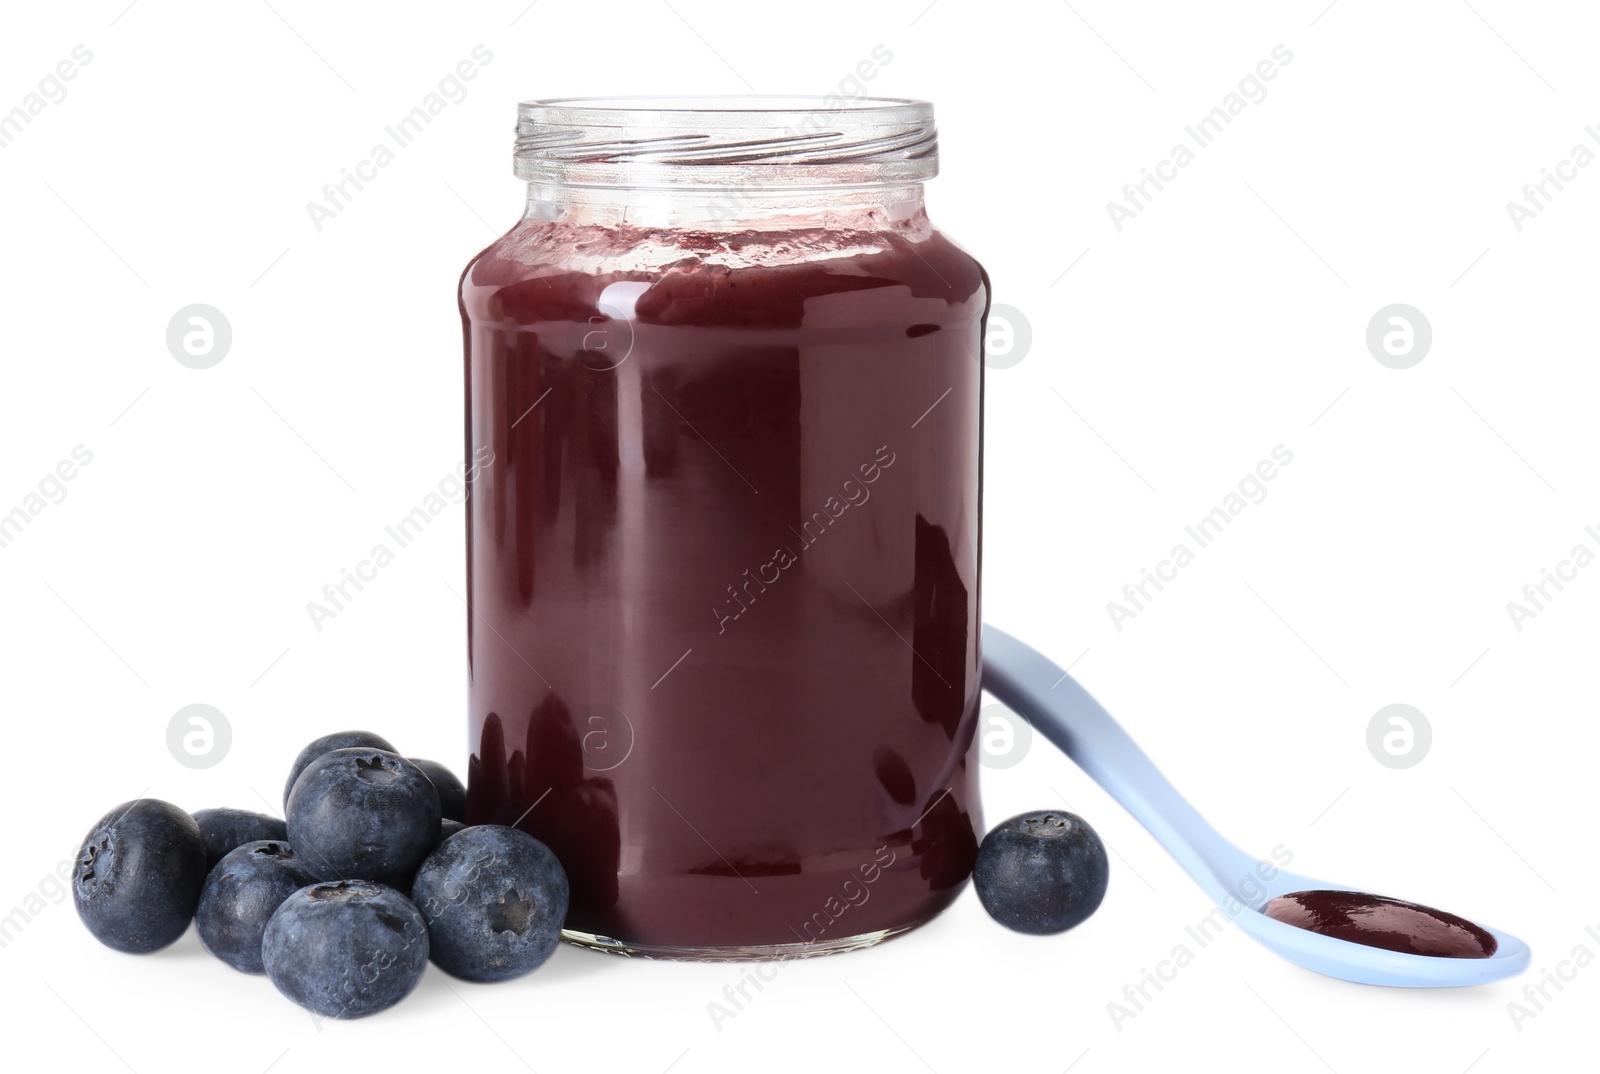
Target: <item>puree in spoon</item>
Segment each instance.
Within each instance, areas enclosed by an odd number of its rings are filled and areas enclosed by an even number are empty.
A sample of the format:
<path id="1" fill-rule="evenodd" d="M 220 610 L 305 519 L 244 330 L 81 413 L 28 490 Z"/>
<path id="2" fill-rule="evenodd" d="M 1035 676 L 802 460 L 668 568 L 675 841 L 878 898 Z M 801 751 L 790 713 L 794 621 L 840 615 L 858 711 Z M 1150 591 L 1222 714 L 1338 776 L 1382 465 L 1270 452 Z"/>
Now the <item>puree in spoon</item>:
<path id="1" fill-rule="evenodd" d="M 1499 946 L 1493 934 L 1464 918 L 1420 904 L 1358 891 L 1328 890 L 1304 890 L 1282 895 L 1268 901 L 1261 911 L 1268 917 L 1294 926 L 1355 943 L 1404 953 L 1449 958 L 1489 958 Z"/>

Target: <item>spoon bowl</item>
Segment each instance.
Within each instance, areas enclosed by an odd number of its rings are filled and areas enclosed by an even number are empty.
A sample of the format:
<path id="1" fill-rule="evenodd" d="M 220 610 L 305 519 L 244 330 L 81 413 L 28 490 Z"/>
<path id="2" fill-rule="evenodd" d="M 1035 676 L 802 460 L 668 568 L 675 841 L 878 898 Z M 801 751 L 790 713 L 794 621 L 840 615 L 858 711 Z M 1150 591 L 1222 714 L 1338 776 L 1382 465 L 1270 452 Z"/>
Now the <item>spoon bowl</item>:
<path id="1" fill-rule="evenodd" d="M 1255 859 L 1225 839 L 1185 800 L 1126 732 L 1086 690 L 1045 656 L 995 627 L 984 624 L 982 687 L 1024 718 L 1065 753 L 1133 815 L 1171 853 L 1209 896 L 1247 933 L 1280 956 L 1316 972 L 1359 983 L 1409 987 L 1449 987 L 1484 983 L 1520 974 L 1530 964 L 1530 948 L 1516 936 L 1479 923 L 1496 940 L 1496 950 L 1487 958 L 1442 957 L 1389 950 L 1315 932 L 1268 917 L 1261 909 L 1278 896 L 1309 890 L 1346 891 L 1367 894 L 1363 890 L 1282 870 L 1269 860 Z"/>

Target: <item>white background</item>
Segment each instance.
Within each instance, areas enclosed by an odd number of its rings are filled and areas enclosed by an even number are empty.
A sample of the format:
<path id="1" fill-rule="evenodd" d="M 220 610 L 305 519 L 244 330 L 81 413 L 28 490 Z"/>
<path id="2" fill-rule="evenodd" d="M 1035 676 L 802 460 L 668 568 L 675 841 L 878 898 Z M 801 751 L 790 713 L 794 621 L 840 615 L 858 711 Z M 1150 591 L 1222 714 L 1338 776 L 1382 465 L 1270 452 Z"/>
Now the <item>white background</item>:
<path id="1" fill-rule="evenodd" d="M 1518 232 L 1505 206 L 1600 127 L 1593 8 L 1499 0 L 1233 4 L 993 3 L 505 2 L 432 5 L 96 0 L 9 8 L 0 44 L 0 112 L 18 105 L 80 43 L 94 58 L 1 152 L 5 366 L 0 398 L 0 514 L 17 506 L 80 443 L 94 458 L 0 555 L 7 767 L 0 914 L 19 908 L 0 954 L 8 1056 L 63 1069 L 287 1071 L 367 1064 L 543 1071 L 1153 1070 L 1194 1063 L 1239 1070 L 1492 1072 L 1589 1067 L 1600 969 L 1587 967 L 1520 1023 L 1507 1004 L 1581 944 L 1600 954 L 1593 825 L 1598 567 L 1589 568 L 1517 631 L 1505 607 L 1599 523 L 1594 310 L 1600 167 L 1588 167 Z M 362 1023 L 322 1023 L 205 954 L 192 934 L 159 955 L 127 957 L 93 943 L 49 877 L 103 810 L 142 793 L 197 807 L 273 805 L 297 748 L 325 730 L 371 726 L 413 755 L 465 761 L 461 510 L 448 512 L 319 634 L 304 608 L 447 475 L 462 454 L 457 273 L 521 208 L 508 154 L 516 100 L 538 96 L 663 92 L 831 92 L 880 43 L 893 54 L 867 88 L 937 103 L 944 170 L 927 192 L 934 218 L 987 265 L 1001 301 L 1031 324 L 1031 349 L 988 375 L 984 616 L 1067 662 L 1220 828 L 1259 853 L 1286 844 L 1298 869 L 1477 915 L 1530 941 L 1537 968 L 1522 980 L 1448 994 L 1367 989 L 1302 972 L 1230 929 L 1130 1020 L 1107 1011 L 1211 909 L 1160 847 L 1042 741 L 1017 766 L 984 771 L 988 820 L 1070 801 L 1115 849 L 1111 890 L 1096 918 L 1061 938 L 1021 938 L 990 923 L 970 893 L 924 930 L 870 952 L 783 966 L 735 1017 L 716 1025 L 707 1010 L 742 967 L 636 963 L 562 948 L 539 974 L 505 986 L 469 986 L 432 971 L 407 1003 Z M 1115 630 L 1105 608 L 1280 443 L 1295 460 L 1145 611 Z M 1281 43 L 1294 57 L 1250 106 L 1120 233 L 1105 208 Z M 306 209 L 480 43 L 493 53 L 467 90 L 319 233 Z M 167 321 L 189 303 L 210 303 L 232 323 L 232 348 L 214 369 L 185 369 L 166 349 Z M 1365 728 L 1379 707 L 1400 701 L 1425 713 L 1434 739 L 1422 763 L 1395 771 L 1368 753 Z M 1384 368 L 1364 343 L 1371 315 L 1399 301 L 1425 313 L 1435 341 L 1414 369 Z M 168 753 L 167 721 L 195 702 L 217 706 L 232 727 L 231 749 L 215 767 L 191 770 Z"/>

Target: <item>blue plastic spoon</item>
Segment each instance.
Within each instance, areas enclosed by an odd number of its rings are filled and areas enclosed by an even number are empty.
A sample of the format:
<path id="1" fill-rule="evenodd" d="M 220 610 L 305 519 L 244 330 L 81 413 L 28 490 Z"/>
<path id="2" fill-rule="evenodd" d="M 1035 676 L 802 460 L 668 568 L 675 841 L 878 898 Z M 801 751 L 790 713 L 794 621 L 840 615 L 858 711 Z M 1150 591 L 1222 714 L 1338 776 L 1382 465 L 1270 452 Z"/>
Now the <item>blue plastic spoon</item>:
<path id="1" fill-rule="evenodd" d="M 1260 911 L 1274 897 L 1307 890 L 1357 891 L 1361 890 L 1267 867 L 1223 838 L 1177 791 L 1141 749 L 1094 698 L 1047 657 L 987 623 L 983 628 L 983 687 L 1050 739 L 1140 822 L 1246 932 L 1280 956 L 1316 972 L 1359 983 L 1414 987 L 1465 986 L 1503 979 L 1524 971 L 1531 958 L 1526 943 L 1507 933 L 1482 925 L 1496 940 L 1495 952 L 1487 958 L 1436 957 L 1389 950 L 1329 936 L 1270 918 Z"/>

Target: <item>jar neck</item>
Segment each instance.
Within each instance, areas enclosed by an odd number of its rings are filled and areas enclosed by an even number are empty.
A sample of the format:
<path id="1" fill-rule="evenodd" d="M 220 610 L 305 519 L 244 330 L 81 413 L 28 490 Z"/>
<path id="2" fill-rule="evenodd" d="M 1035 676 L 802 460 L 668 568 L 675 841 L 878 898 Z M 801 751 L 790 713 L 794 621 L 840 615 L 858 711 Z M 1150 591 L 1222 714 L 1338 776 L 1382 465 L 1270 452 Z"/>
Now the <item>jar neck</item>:
<path id="1" fill-rule="evenodd" d="M 724 232 L 846 226 L 859 229 L 901 227 L 925 214 L 922 183 L 803 188 L 718 186 L 714 184 L 660 187 L 578 186 L 529 182 L 524 221 L 617 227 L 622 226 Z"/>

